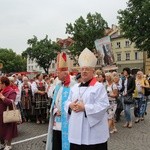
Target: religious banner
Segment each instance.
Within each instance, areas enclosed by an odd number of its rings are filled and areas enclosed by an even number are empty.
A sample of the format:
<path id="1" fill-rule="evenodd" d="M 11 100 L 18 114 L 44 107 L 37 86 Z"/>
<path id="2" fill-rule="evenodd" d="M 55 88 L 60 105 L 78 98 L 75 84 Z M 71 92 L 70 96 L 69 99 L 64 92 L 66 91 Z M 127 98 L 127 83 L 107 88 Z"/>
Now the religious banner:
<path id="1" fill-rule="evenodd" d="M 110 40 L 110 36 L 106 36 L 106 37 L 99 39 L 95 40 L 95 45 L 98 52 L 99 52 L 102 59 L 102 66 L 106 66 L 111 65 L 114 63 L 114 58 L 113 54 Z"/>

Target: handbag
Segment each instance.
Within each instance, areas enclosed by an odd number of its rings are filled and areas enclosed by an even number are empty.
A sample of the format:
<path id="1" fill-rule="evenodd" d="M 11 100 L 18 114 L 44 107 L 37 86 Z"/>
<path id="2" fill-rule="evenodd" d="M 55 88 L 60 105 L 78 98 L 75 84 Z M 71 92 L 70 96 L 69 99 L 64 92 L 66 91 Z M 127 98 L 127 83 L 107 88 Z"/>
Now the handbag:
<path id="1" fill-rule="evenodd" d="M 21 123 L 22 121 L 20 110 L 17 109 L 14 103 L 15 102 L 12 102 L 13 110 L 9 110 L 9 106 L 7 106 L 7 110 L 3 112 L 3 123 L 11 123 L 16 122 L 17 123 Z"/>
<path id="2" fill-rule="evenodd" d="M 145 94 L 143 95 L 148 96 L 150 95 L 150 88 L 145 88 Z"/>
<path id="3" fill-rule="evenodd" d="M 132 96 L 127 95 L 125 96 L 124 97 L 124 104 L 133 104 L 133 101 Z"/>
<path id="4" fill-rule="evenodd" d="M 122 97 L 120 95 L 117 99 L 116 97 L 117 105 L 117 109 L 123 110 L 123 106 L 121 98 L 122 100 Z"/>

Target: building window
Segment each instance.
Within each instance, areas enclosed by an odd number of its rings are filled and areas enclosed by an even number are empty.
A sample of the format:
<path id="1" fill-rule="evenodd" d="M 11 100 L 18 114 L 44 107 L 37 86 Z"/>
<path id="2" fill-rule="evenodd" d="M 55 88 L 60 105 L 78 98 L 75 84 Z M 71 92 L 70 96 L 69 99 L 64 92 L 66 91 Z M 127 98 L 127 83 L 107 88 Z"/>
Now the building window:
<path id="1" fill-rule="evenodd" d="M 135 52 L 135 60 L 138 60 L 139 58 L 139 53 L 137 52 Z"/>
<path id="2" fill-rule="evenodd" d="M 121 61 L 121 54 L 117 54 L 117 61 Z"/>
<path id="3" fill-rule="evenodd" d="M 119 42 L 117 42 L 117 47 L 115 48 L 121 48 L 121 43 Z"/>
<path id="4" fill-rule="evenodd" d="M 130 45 L 130 41 L 125 41 L 125 47 L 129 47 Z"/>
<path id="5" fill-rule="evenodd" d="M 130 60 L 130 53 L 126 53 L 126 60 Z"/>
<path id="6" fill-rule="evenodd" d="M 30 66 L 28 68 L 30 71 Z"/>

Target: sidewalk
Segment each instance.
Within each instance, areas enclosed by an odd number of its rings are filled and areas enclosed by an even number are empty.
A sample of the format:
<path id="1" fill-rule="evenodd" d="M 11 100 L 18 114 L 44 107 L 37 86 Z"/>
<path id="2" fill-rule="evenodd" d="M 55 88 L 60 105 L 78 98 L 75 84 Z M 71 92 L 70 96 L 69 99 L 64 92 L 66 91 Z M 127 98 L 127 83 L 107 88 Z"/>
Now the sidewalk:
<path id="1" fill-rule="evenodd" d="M 109 149 L 110 150 L 150 150 L 150 105 L 149 103 L 147 110 L 147 115 L 145 116 L 145 120 L 140 122 L 136 124 L 133 122 L 133 126 L 130 130 L 130 128 L 123 128 L 122 125 L 124 124 L 125 120 L 124 121 L 124 116 L 122 116 L 121 121 L 118 123 L 116 123 L 118 131 L 118 133 L 112 134 L 110 136 L 109 143 L 108 141 Z M 134 115 L 133 117 L 133 121 L 134 121 Z"/>
<path id="2" fill-rule="evenodd" d="M 107 150 L 150 150 L 150 103 L 148 106 L 147 113 L 148 113 L 146 117 L 145 115 L 145 120 L 138 123 L 137 124 L 133 123 L 133 128 L 129 129 L 130 128 L 123 128 L 122 125 L 124 124 L 125 120 L 124 121 L 124 116 L 121 117 L 121 122 L 117 123 L 116 126 L 117 124 L 118 133 L 113 133 L 115 134 L 110 135 L 110 140 L 109 138 L 108 145 L 109 149 Z M 47 133 L 48 125 L 49 124 L 39 125 L 38 125 L 34 123 L 24 123 L 21 125 L 19 125 L 19 135 L 15 140 L 14 138 L 13 143 L 16 142 L 18 142 L 17 143 L 13 145 L 13 150 L 45 150 L 45 144 L 41 141 L 46 140 L 46 138 L 45 134 Z"/>

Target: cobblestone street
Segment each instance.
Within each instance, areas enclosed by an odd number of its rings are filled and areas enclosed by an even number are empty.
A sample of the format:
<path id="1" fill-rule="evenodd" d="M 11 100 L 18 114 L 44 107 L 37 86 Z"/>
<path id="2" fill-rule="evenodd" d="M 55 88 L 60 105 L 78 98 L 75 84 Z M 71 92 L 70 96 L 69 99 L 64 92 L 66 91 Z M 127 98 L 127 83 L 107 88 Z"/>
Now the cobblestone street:
<path id="1" fill-rule="evenodd" d="M 118 133 L 116 133 L 110 136 L 109 143 L 108 141 L 109 150 L 150 150 L 150 107 L 149 105 L 148 110 L 149 108 L 147 116 L 145 116 L 145 120 L 137 124 L 133 124 L 133 128 L 129 129 L 130 128 L 123 128 L 122 125 L 124 124 L 123 115 L 121 122 L 117 123 L 117 125 Z M 19 135 L 13 142 L 13 150 L 43 150 L 45 149 L 45 145 L 42 141 L 46 139 L 46 135 L 48 126 L 47 124 L 36 125 L 35 123 L 24 123 L 21 125 L 19 125 Z"/>

